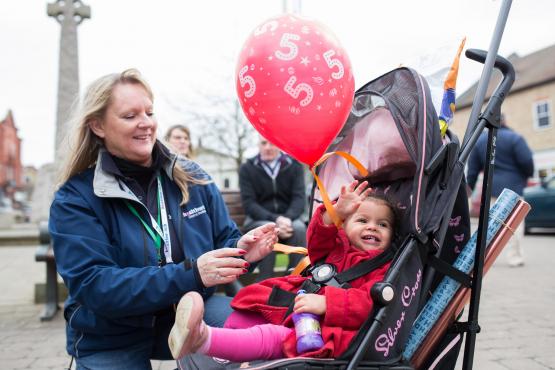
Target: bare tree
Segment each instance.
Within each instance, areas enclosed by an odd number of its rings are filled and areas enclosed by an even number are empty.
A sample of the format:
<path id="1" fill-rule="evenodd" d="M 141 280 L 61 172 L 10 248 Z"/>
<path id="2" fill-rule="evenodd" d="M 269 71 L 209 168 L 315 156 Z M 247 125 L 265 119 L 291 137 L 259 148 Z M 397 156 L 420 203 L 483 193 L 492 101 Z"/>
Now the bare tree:
<path id="1" fill-rule="evenodd" d="M 212 94 L 198 93 L 195 95 L 202 100 L 197 103 L 190 103 L 178 105 L 166 98 L 167 103 L 183 117 L 200 139 L 199 143 L 205 148 L 211 149 L 229 156 L 235 160 L 238 169 L 245 159 L 245 153 L 256 141 L 256 132 L 244 115 L 236 97 L 221 95 L 217 96 Z"/>

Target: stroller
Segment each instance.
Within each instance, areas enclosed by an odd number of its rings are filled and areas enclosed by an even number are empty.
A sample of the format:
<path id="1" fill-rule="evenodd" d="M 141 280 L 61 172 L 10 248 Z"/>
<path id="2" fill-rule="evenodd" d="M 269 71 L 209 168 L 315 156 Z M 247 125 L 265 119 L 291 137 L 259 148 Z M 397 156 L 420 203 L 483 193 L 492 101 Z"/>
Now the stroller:
<path id="1" fill-rule="evenodd" d="M 477 318 L 486 244 L 489 235 L 488 222 L 495 143 L 502 103 L 514 81 L 514 69 L 506 59 L 496 56 L 499 39 L 489 52 L 471 49 L 466 51 L 466 57 L 485 64 L 500 70 L 503 77 L 476 123 L 472 115 L 462 145 L 449 130 L 442 137 L 427 83 L 415 70 L 403 67 L 387 73 L 363 86 L 356 92 L 350 116 L 328 151 L 344 151 L 357 158 L 368 171 L 366 179 L 372 188 L 397 201 L 397 206 L 405 211 L 401 227 L 402 240 L 391 247 L 396 251 L 383 283 L 376 283 L 371 293 L 376 306 L 348 348 L 339 358 L 323 359 L 299 357 L 268 361 L 254 361 L 241 364 L 197 354 L 187 356 L 179 361 L 180 369 L 355 369 L 377 370 L 454 369 L 462 341 L 462 334 L 467 333 L 463 367 L 468 370 L 472 365 L 476 334 L 479 330 Z M 471 289 L 471 295 L 468 323 L 450 323 L 449 327 L 425 354 L 421 363 L 415 365 L 405 355 L 405 348 L 417 317 L 445 275 Z M 475 262 L 472 277 L 451 266 L 470 237 L 470 223 L 464 171 L 465 162 L 484 127 L 489 127 L 486 167 L 484 175 Z M 338 195 L 340 186 L 360 177 L 357 170 L 337 157 L 332 157 L 320 167 L 318 174 L 332 199 Z M 321 194 L 313 187 L 313 206 L 321 203 Z M 502 8 L 500 19 L 504 24 L 509 7 L 507 2 Z M 486 73 L 481 83 L 487 84 L 490 76 Z M 480 106 L 483 99 L 478 92 L 476 100 Z"/>
<path id="2" fill-rule="evenodd" d="M 237 364 L 196 354 L 182 359 L 179 367 L 183 369 L 377 369 L 406 370 L 415 368 L 402 355 L 413 323 L 426 301 L 445 274 L 469 286 L 469 278 L 451 266 L 470 236 L 470 226 L 466 185 L 463 180 L 465 160 L 470 149 L 486 124 L 490 126 L 490 136 L 499 120 L 500 106 L 514 79 L 514 72 L 510 63 L 498 56 L 494 66 L 503 72 L 504 78 L 480 119 L 479 123 L 462 152 L 457 138 L 449 130 L 442 139 L 437 117 L 425 79 L 412 69 L 403 67 L 394 70 L 366 84 L 356 92 L 351 113 L 345 125 L 330 147 L 328 151 L 345 151 L 357 158 L 369 172 L 365 179 L 375 191 L 380 192 L 397 201 L 397 206 L 405 211 L 400 233 L 405 237 L 393 247 L 397 250 L 383 283 L 376 284 L 372 292 L 376 308 L 363 325 L 347 350 L 337 359 L 293 358 Z M 453 369 L 462 343 L 461 333 L 466 332 L 473 336 L 478 330 L 475 325 L 454 324 L 428 356 L 421 368 L 428 368 L 432 361 L 437 369 Z M 339 157 L 332 157 L 320 167 L 319 176 L 332 199 L 338 196 L 341 185 L 360 177 L 358 171 Z M 466 56 L 483 63 L 486 59 L 486 52 L 467 49 Z M 485 195 L 489 198 L 488 181 L 491 182 L 491 171 L 484 176 Z M 321 194 L 313 188 L 313 206 L 321 203 Z M 388 289 L 394 289 L 394 298 L 388 301 L 383 293 Z M 487 223 L 486 208 L 480 218 Z"/>

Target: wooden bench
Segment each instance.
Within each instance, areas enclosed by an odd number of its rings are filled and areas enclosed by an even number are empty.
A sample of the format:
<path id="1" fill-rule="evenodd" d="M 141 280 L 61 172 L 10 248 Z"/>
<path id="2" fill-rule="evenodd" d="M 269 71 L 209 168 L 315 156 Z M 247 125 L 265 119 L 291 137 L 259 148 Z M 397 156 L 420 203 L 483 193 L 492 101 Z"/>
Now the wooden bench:
<path id="1" fill-rule="evenodd" d="M 239 190 L 222 190 L 221 192 L 231 218 L 237 225 L 241 231 L 244 222 L 246 218 L 246 215 L 243 207 Z"/>
<path id="2" fill-rule="evenodd" d="M 242 228 L 246 215 L 243 207 L 239 190 L 230 190 L 226 189 L 221 191 L 222 196 L 227 207 L 230 217 L 236 224 L 239 230 L 243 231 L 243 228 Z M 244 281 L 235 281 L 235 282 L 223 285 L 223 290 L 227 296 L 231 297 L 235 296 L 245 283 Z"/>

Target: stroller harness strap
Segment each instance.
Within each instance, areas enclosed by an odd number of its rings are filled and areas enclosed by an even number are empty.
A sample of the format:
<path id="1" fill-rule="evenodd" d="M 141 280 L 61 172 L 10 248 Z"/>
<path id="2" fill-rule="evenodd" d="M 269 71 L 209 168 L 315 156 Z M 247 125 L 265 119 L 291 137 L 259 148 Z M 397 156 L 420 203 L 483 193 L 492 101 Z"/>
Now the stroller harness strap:
<path id="1" fill-rule="evenodd" d="M 334 265 L 325 263 L 316 263 L 313 267 L 309 269 L 310 277 L 302 283 L 300 289 L 304 290 L 308 293 L 317 293 L 323 286 L 331 286 L 346 289 L 351 288 L 349 282 L 367 274 L 382 266 L 393 258 L 395 252 L 390 248 L 374 258 L 362 262 L 338 274 Z M 268 305 L 288 308 L 284 316 L 284 320 L 293 311 L 294 301 L 296 294 L 282 290 L 275 285 L 268 300 Z"/>
<path id="2" fill-rule="evenodd" d="M 360 263 L 336 275 L 335 279 L 341 284 L 351 281 L 363 276 L 381 266 L 392 259 L 394 254 L 393 249 L 390 248 L 374 258 Z"/>
<path id="3" fill-rule="evenodd" d="M 427 258 L 427 264 L 444 275 L 449 277 L 463 285 L 468 288 L 470 288 L 472 281 L 471 277 L 467 274 L 463 272 L 442 260 L 434 255 L 429 255 Z"/>

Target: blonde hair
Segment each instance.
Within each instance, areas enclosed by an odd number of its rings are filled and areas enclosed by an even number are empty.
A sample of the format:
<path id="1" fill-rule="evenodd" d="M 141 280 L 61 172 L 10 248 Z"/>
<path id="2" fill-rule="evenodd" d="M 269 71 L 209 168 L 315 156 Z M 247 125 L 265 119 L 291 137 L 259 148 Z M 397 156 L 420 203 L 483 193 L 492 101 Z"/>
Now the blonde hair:
<path id="1" fill-rule="evenodd" d="M 195 157 L 195 153 L 193 144 L 191 138 L 191 136 L 189 128 L 185 126 L 180 124 L 178 124 L 171 126 L 166 132 L 165 137 L 164 135 L 164 139 L 168 144 L 172 133 L 175 130 L 179 130 L 183 132 L 188 136 L 189 141 L 189 145 L 188 154 L 185 156 L 190 159 Z"/>
<path id="2" fill-rule="evenodd" d="M 143 78 L 137 69 L 128 69 L 120 73 L 110 74 L 99 78 L 89 85 L 80 103 L 75 109 L 68 125 L 72 130 L 69 150 L 59 176 L 61 185 L 77 174 L 82 172 L 96 164 L 99 151 L 103 144 L 102 139 L 95 135 L 90 127 L 90 121 L 95 120 L 103 120 L 107 109 L 111 102 L 113 90 L 118 84 L 137 84 L 143 87 L 152 101 L 153 93 L 148 83 Z M 186 204 L 189 198 L 188 183 L 203 184 L 208 182 L 186 172 L 180 165 L 175 165 L 172 172 L 173 178 L 182 193 L 181 205 Z"/>

